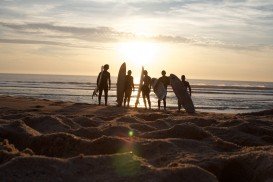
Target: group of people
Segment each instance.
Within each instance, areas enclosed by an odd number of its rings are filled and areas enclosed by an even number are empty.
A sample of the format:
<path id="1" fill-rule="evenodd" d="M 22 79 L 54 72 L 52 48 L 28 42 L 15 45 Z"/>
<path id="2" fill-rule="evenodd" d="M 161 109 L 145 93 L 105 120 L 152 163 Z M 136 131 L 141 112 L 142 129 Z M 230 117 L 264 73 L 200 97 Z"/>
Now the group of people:
<path id="1" fill-rule="evenodd" d="M 99 93 L 98 98 L 99 105 L 101 105 L 101 100 L 102 94 L 104 91 L 105 100 L 105 104 L 107 107 L 108 97 L 108 92 L 111 88 L 111 77 L 109 71 L 108 73 L 109 67 L 108 63 L 103 67 L 103 71 L 99 73 L 98 77 L 97 78 L 97 85 Z M 147 99 L 149 109 L 151 109 L 150 92 L 151 90 L 152 80 L 150 76 L 148 76 L 148 71 L 144 69 L 143 76 L 144 74 L 143 81 L 143 82 L 141 90 L 145 108 L 147 108 L 147 104 L 146 101 Z M 132 76 L 132 71 L 130 70 L 129 69 L 125 78 L 125 82 L 124 99 L 123 104 L 125 108 L 127 102 L 127 107 L 129 107 L 132 91 L 135 90 L 134 80 Z M 168 85 L 170 85 L 170 80 L 168 76 L 166 76 L 166 72 L 164 69 L 161 73 L 162 75 L 158 80 L 157 84 L 161 82 L 162 82 L 166 90 L 167 90 Z M 191 87 L 189 83 L 186 79 L 185 75 L 181 76 L 182 83 L 189 93 L 190 97 L 191 95 Z M 166 110 L 166 95 L 163 99 L 164 110 Z M 160 111 L 161 105 L 161 100 L 159 100 L 158 101 L 158 108 Z M 181 107 L 181 105 L 179 102 L 178 104 L 178 108 L 180 111 Z"/>

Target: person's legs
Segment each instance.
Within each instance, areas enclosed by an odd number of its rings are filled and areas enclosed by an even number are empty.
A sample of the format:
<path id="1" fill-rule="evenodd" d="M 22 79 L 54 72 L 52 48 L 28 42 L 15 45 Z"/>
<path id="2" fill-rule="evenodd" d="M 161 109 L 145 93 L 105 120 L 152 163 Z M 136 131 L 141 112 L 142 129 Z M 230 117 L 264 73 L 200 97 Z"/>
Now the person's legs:
<path id="1" fill-rule="evenodd" d="M 108 96 L 108 88 L 106 88 L 108 87 L 104 88 L 105 100 L 105 106 L 107 106 Z"/>
<path id="2" fill-rule="evenodd" d="M 125 108 L 127 97 L 127 91 L 125 90 L 124 98 L 123 103 L 123 104 Z"/>
<path id="3" fill-rule="evenodd" d="M 161 101 L 158 99 L 158 110 L 160 110 Z"/>
<path id="4" fill-rule="evenodd" d="M 145 108 L 147 108 L 146 102 L 146 98 L 145 91 L 142 91 L 143 103 L 144 101 Z"/>
<path id="5" fill-rule="evenodd" d="M 101 104 L 101 98 L 103 89 L 99 88 L 99 93 L 98 100 L 100 106 Z"/>
<path id="6" fill-rule="evenodd" d="M 166 109 L 166 95 L 163 99 L 164 109 L 165 111 Z"/>
<path id="7" fill-rule="evenodd" d="M 123 101 L 123 104 L 125 108 L 127 98 L 126 93 Z"/>
<path id="8" fill-rule="evenodd" d="M 181 109 L 181 104 L 178 99 L 178 111 L 182 110 Z"/>
<path id="9" fill-rule="evenodd" d="M 126 97 L 128 97 L 127 106 L 128 108 L 130 104 L 130 99 L 132 91 L 133 90 L 129 90 L 128 92 L 128 96 Z"/>
<path id="10" fill-rule="evenodd" d="M 148 91 L 146 96 L 148 101 L 149 109 L 151 109 L 151 105 L 149 92 Z"/>

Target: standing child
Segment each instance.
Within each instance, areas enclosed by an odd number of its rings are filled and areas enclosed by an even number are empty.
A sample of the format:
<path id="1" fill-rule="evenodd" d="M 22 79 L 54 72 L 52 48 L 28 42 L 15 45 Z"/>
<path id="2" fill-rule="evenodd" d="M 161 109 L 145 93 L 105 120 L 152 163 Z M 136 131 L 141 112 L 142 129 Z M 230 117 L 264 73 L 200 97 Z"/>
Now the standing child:
<path id="1" fill-rule="evenodd" d="M 149 108 L 150 110 L 151 108 L 150 96 L 149 93 L 150 95 L 151 83 L 151 78 L 152 77 L 148 76 L 148 74 L 147 70 L 144 70 L 143 75 L 144 73 L 143 83 L 142 90 L 142 94 L 144 102 L 145 107 L 147 110 L 146 99 L 147 97 Z"/>
<path id="2" fill-rule="evenodd" d="M 134 88 L 134 83 L 132 75 L 131 77 L 132 71 L 130 70 L 129 69 L 125 78 L 125 90 L 124 105 L 125 108 L 126 102 L 127 100 L 127 107 L 129 107 L 130 100 L 132 91 Z"/>
<path id="3" fill-rule="evenodd" d="M 103 71 L 99 73 L 97 80 L 97 85 L 99 89 L 99 95 L 98 97 L 99 105 L 101 105 L 101 100 L 102 92 L 104 91 L 105 102 L 105 106 L 107 106 L 108 94 L 108 90 L 112 89 L 111 88 L 111 84 L 110 73 L 108 72 L 109 66 L 110 65 L 106 64 L 104 65 L 104 69 Z"/>

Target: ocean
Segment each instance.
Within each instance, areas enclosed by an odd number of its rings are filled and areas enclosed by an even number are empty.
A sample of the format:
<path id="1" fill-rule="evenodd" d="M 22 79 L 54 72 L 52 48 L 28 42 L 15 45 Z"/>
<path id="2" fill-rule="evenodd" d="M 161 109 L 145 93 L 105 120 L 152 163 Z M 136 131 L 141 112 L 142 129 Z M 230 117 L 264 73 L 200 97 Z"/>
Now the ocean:
<path id="1" fill-rule="evenodd" d="M 194 79 L 189 79 L 192 89 L 192 98 L 197 111 L 231 113 L 239 113 L 259 111 L 273 108 L 273 82 L 261 82 L 239 81 L 204 80 Z M 0 74 L 0 95 L 23 96 L 45 99 L 78 102 L 83 103 L 98 104 L 98 97 L 90 98 L 96 85 L 96 76 L 81 76 L 47 75 L 36 75 L 14 74 Z M 177 108 L 177 99 L 172 90 L 171 86 L 168 87 L 167 104 L 167 108 Z M 112 88 L 109 92 L 109 105 L 116 105 L 116 77 L 112 77 Z M 151 96 L 152 108 L 157 108 L 157 99 L 154 93 L 152 91 L 150 95 Z M 130 105 L 133 106 L 135 102 L 137 92 L 137 88 L 132 94 Z M 143 101 L 141 97 L 139 107 L 144 107 Z M 102 98 L 102 103 L 104 103 L 104 98 Z"/>

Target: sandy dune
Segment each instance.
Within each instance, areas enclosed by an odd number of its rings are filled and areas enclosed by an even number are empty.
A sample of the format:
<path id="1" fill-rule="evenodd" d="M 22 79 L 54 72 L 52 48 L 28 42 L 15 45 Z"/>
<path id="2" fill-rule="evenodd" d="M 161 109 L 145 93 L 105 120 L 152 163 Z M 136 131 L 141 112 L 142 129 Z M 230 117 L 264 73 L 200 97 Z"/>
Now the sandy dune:
<path id="1" fill-rule="evenodd" d="M 157 181 L 246 181 L 273 181 L 273 110 L 247 114 L 228 114 L 198 113 L 194 115 L 189 115 L 183 112 L 179 113 L 173 110 L 165 112 L 119 108 L 111 106 L 107 107 L 67 102 L 58 102 L 28 98 L 0 96 L 0 181 Z"/>

